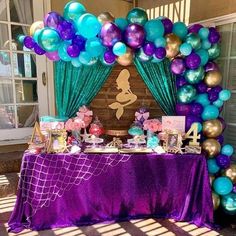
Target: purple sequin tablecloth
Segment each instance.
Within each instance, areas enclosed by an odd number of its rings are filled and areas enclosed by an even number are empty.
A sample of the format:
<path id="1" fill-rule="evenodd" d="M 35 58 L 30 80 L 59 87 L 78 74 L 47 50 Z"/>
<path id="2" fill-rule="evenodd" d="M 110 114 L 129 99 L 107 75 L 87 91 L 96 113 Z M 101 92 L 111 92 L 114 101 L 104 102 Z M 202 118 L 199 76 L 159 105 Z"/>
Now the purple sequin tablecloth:
<path id="1" fill-rule="evenodd" d="M 117 221 L 127 219 L 147 217 L 170 218 L 180 221 L 188 221 L 200 226 L 213 227 L 213 207 L 210 186 L 205 157 L 201 155 L 189 154 L 180 155 L 168 154 L 159 155 L 155 154 L 86 154 L 82 153 L 77 155 L 63 154 L 42 154 L 38 155 L 24 154 L 21 170 L 21 174 L 16 204 L 8 223 L 11 232 L 19 232 L 26 228 L 38 230 L 61 227 L 91 224 L 98 222 L 113 220 Z"/>

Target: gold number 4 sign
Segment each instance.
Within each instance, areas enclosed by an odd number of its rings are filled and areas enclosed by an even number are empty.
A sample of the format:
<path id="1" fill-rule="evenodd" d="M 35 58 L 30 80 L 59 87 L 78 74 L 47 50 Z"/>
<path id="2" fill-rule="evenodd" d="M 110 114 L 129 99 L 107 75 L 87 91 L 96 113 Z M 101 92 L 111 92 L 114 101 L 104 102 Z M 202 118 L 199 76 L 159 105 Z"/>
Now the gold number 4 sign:
<path id="1" fill-rule="evenodd" d="M 193 140 L 189 142 L 189 145 L 192 146 L 198 146 L 201 144 L 198 141 L 200 138 L 201 137 L 199 133 L 198 135 L 198 124 L 194 123 L 188 131 L 185 136 L 185 139 L 189 139 Z"/>

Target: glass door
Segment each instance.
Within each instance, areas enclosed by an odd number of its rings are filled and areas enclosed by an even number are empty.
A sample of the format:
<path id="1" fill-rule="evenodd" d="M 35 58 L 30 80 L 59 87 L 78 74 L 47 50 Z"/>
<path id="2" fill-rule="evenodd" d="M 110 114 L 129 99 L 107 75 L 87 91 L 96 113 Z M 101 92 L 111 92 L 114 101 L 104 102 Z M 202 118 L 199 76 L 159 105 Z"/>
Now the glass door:
<path id="1" fill-rule="evenodd" d="M 0 141 L 5 140 L 21 140 L 21 142 L 27 142 L 35 122 L 37 121 L 39 116 L 48 114 L 48 91 L 46 78 L 47 72 L 46 70 L 47 66 L 45 57 L 39 57 L 18 43 L 17 39 L 20 34 L 29 34 L 29 30 L 30 26 L 34 21 L 43 19 L 43 1 L 35 0 L 1 0 L 0 3 L 1 7 L 0 8 Z"/>

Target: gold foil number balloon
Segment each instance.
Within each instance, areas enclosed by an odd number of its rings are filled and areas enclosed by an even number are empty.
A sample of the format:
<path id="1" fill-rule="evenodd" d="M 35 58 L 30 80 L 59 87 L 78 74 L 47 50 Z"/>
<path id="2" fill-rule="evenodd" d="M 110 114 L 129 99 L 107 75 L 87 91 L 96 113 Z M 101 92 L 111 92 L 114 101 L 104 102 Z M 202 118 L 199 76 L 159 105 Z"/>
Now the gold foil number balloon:
<path id="1" fill-rule="evenodd" d="M 37 30 L 42 29 L 44 28 L 44 24 L 43 21 L 37 21 L 33 23 L 30 28 L 30 36 L 34 36 L 33 35 Z"/>
<path id="2" fill-rule="evenodd" d="M 212 192 L 212 198 L 214 210 L 217 210 L 220 204 L 220 200 L 219 195 L 215 194 L 217 193 Z"/>
<path id="3" fill-rule="evenodd" d="M 106 12 L 102 13 L 98 16 L 98 20 L 102 25 L 108 22 L 113 22 L 115 19 L 113 15 L 109 12 Z"/>
<path id="4" fill-rule="evenodd" d="M 222 80 L 222 76 L 220 72 L 218 71 L 213 71 L 215 70 L 207 72 L 206 77 L 205 75 L 204 81 L 208 86 L 209 87 L 214 87 L 220 84 Z"/>
<path id="5" fill-rule="evenodd" d="M 133 60 L 133 53 L 131 49 L 127 47 L 127 50 L 125 54 L 121 56 L 118 57 L 117 60 L 118 63 L 123 66 L 127 66 L 132 64 Z"/>
<path id="6" fill-rule="evenodd" d="M 215 120 L 209 120 L 204 122 L 203 125 L 203 132 L 204 136 L 208 137 L 209 138 L 215 138 L 217 137 L 222 133 L 223 129 L 222 123 L 217 119 L 213 119 Z"/>
<path id="7" fill-rule="evenodd" d="M 210 138 L 211 139 L 207 139 L 202 143 L 202 147 L 204 151 L 206 151 L 209 157 L 215 156 L 219 154 L 221 149 L 221 145 L 220 144 L 216 139 Z"/>
<path id="8" fill-rule="evenodd" d="M 224 169 L 223 175 L 224 175 L 230 178 L 235 185 L 236 183 L 236 164 L 231 164 L 230 167 L 225 170 Z"/>
<path id="9" fill-rule="evenodd" d="M 174 34 L 172 32 L 171 34 L 167 34 L 166 37 L 167 46 L 166 47 L 166 57 L 168 58 L 172 58 L 176 56 L 179 52 L 179 46 L 180 46 L 182 42 L 180 38 Z"/>

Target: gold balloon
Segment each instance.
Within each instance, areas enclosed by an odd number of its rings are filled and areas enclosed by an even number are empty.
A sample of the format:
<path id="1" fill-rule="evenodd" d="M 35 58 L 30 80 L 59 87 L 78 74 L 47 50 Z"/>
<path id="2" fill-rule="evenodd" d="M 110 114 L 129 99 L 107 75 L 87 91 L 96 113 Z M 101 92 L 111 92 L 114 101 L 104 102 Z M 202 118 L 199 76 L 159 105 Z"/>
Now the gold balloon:
<path id="1" fill-rule="evenodd" d="M 203 132 L 204 136 L 208 137 L 209 138 L 215 138 L 219 136 L 222 132 L 223 130 L 223 126 L 221 122 L 217 119 L 213 119 L 215 120 L 209 120 L 204 122 L 203 125 Z"/>
<path id="2" fill-rule="evenodd" d="M 222 80 L 222 76 L 220 72 L 215 70 L 207 72 L 205 76 L 204 81 L 208 86 L 209 87 L 214 87 L 220 84 Z"/>
<path id="3" fill-rule="evenodd" d="M 30 36 L 34 36 L 33 35 L 38 29 L 40 29 L 44 28 L 44 24 L 43 21 L 37 21 L 33 23 L 30 28 Z"/>
<path id="4" fill-rule="evenodd" d="M 231 164 L 230 167 L 224 170 L 223 175 L 229 177 L 235 185 L 236 183 L 236 164 Z"/>
<path id="5" fill-rule="evenodd" d="M 103 12 L 105 13 L 101 13 L 98 17 L 98 20 L 102 25 L 108 22 L 113 22 L 115 19 L 113 15 L 112 14 L 108 12 Z"/>
<path id="6" fill-rule="evenodd" d="M 220 199 L 219 195 L 215 194 L 217 193 L 212 192 L 212 198 L 214 209 L 215 210 L 217 210 L 220 204 Z"/>
<path id="7" fill-rule="evenodd" d="M 127 66 L 132 64 L 133 60 L 133 53 L 131 49 L 127 47 L 127 50 L 125 54 L 121 56 L 120 56 L 116 59 L 119 64 L 123 66 Z"/>
<path id="8" fill-rule="evenodd" d="M 215 180 L 215 176 L 210 175 L 209 177 L 210 181 L 210 182 L 211 187 L 214 180 Z"/>
<path id="9" fill-rule="evenodd" d="M 221 146 L 219 142 L 215 139 L 209 138 L 211 139 L 206 139 L 202 144 L 202 149 L 207 152 L 209 158 L 210 157 L 215 156 L 219 154 L 221 149 Z"/>
<path id="10" fill-rule="evenodd" d="M 166 57 L 168 58 L 172 58 L 176 56 L 179 52 L 179 46 L 180 46 L 182 42 L 179 37 L 172 33 L 171 34 L 167 34 L 166 37 L 166 43 L 167 41 L 166 50 Z"/>

